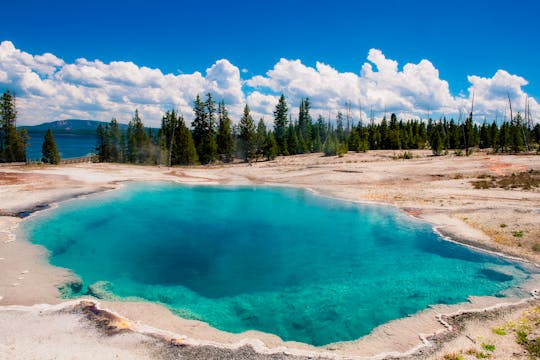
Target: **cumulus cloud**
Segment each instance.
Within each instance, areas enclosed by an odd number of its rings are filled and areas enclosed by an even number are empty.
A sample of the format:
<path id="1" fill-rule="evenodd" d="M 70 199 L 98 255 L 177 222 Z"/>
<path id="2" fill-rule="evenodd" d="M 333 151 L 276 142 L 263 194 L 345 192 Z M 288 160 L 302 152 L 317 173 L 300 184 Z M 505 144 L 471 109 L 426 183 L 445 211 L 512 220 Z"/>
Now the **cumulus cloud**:
<path id="1" fill-rule="evenodd" d="M 203 72 L 173 74 L 123 61 L 103 62 L 99 60 L 78 59 L 72 63 L 68 63 L 52 54 L 33 55 L 17 49 L 9 40 L 0 43 L 0 88 L 13 90 L 17 93 L 20 124 L 33 124 L 64 118 L 85 118 L 105 120 L 115 117 L 122 122 L 127 122 L 138 108 L 146 124 L 158 127 L 163 111 L 173 108 L 180 110 L 188 119 L 192 119 L 192 102 L 197 94 L 203 96 L 210 91 L 216 101 L 225 100 L 233 122 L 240 118 L 245 103 L 249 104 L 255 118 L 264 117 L 268 124 L 272 124 L 272 113 L 279 96 L 284 93 L 294 118 L 301 98 L 310 97 L 313 118 L 320 114 L 334 118 L 338 111 L 346 112 L 347 102 L 355 119 L 373 110 L 379 118 L 383 112 L 394 112 L 403 117 L 425 117 L 426 112 L 452 115 L 469 108 L 474 92 L 475 100 L 475 114 L 491 116 L 503 113 L 510 94 L 515 111 L 522 109 L 528 99 L 533 116 L 539 112 L 540 108 L 535 99 L 529 99 L 523 88 L 528 82 L 523 78 L 500 69 L 491 79 L 472 75 L 468 77 L 470 84 L 467 95 L 452 96 L 448 82 L 440 78 L 438 69 L 428 60 L 421 60 L 418 64 L 408 63 L 401 67 L 397 61 L 386 58 L 382 51 L 375 49 L 369 51 L 366 62 L 361 64 L 359 73 L 338 71 L 330 65 L 318 62 L 313 66 L 307 66 L 300 60 L 280 59 L 266 74 L 243 79 L 248 69 L 240 69 L 225 59 L 219 60 Z"/>
<path id="2" fill-rule="evenodd" d="M 359 116 L 360 104 L 377 112 L 386 111 L 407 114 L 424 113 L 429 110 L 437 110 L 443 112 L 456 111 L 456 103 L 450 92 L 448 83 L 444 80 L 440 79 L 438 70 L 426 59 L 417 64 L 406 64 L 400 72 L 397 62 L 386 58 L 380 50 L 371 49 L 368 55 L 367 62 L 362 65 L 360 74 L 348 72 L 340 72 L 329 65 L 317 62 L 315 67 L 306 66 L 299 60 L 292 60 L 282 59 L 264 76 L 256 76 L 247 81 L 248 85 L 260 91 L 265 89 L 276 94 L 282 92 L 288 96 L 292 103 L 298 103 L 302 97 L 309 97 L 312 101 L 314 109 L 324 112 L 329 112 L 345 111 L 346 103 L 353 104 L 355 115 Z"/>
<path id="3" fill-rule="evenodd" d="M 509 108 L 508 97 L 511 100 L 514 113 L 519 112 L 524 113 L 527 102 L 533 115 L 538 114 L 540 107 L 538 103 L 534 98 L 530 98 L 524 91 L 522 87 L 528 84 L 527 80 L 519 76 L 510 74 L 504 70 L 498 70 L 493 77 L 489 78 L 481 77 L 473 75 L 467 77 L 471 85 L 468 90 L 470 95 L 466 102 L 470 104 L 474 93 L 475 113 L 486 114 L 492 114 L 497 111 L 499 118 L 506 116 L 509 118 Z M 462 103 L 466 99 L 461 99 Z"/>
<path id="4" fill-rule="evenodd" d="M 220 60 L 206 70 L 205 76 L 198 71 L 191 74 L 163 74 L 161 70 L 138 66 L 131 62 L 118 62 L 105 63 L 99 60 L 78 59 L 73 63 L 66 63 L 52 54 L 32 55 L 17 49 L 10 41 L 3 41 L 0 45 L 0 88 L 10 89 L 17 94 L 20 123 L 33 124 L 70 117 L 108 120 L 113 116 L 124 122 L 129 121 L 135 109 L 139 109 L 145 123 L 158 127 L 163 111 L 176 108 L 190 118 L 192 111 L 192 102 L 197 94 L 203 95 L 208 92 L 213 93 L 217 101 L 223 99 L 235 109 L 245 102 L 239 69 L 226 60 Z"/>

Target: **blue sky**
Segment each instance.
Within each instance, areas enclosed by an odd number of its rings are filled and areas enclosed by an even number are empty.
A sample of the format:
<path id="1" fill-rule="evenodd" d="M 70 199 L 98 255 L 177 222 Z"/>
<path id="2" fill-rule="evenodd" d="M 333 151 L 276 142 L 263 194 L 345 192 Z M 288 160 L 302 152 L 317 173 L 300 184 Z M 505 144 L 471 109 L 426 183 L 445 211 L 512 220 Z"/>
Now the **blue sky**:
<path id="1" fill-rule="evenodd" d="M 537 1 L 516 0 L 511 3 L 499 1 L 357 1 L 204 1 L 143 1 L 117 2 L 100 0 L 91 2 L 69 1 L 11 1 L 2 5 L 3 16 L 0 22 L 0 41 L 9 40 L 17 49 L 34 56 L 50 52 L 70 65 L 80 58 L 93 61 L 97 59 L 106 64 L 115 61 L 132 62 L 138 66 L 158 69 L 164 74 L 192 74 L 197 71 L 203 73 L 222 58 L 242 71 L 242 80 L 267 73 L 283 58 L 290 60 L 300 59 L 303 65 L 312 68 L 320 61 L 341 73 L 359 73 L 371 49 L 379 49 L 387 59 L 398 61 L 400 71 L 406 63 L 418 64 L 425 58 L 438 70 L 438 77 L 447 82 L 452 96 L 468 96 L 469 74 L 491 79 L 499 69 L 525 79 L 528 85 L 522 87 L 525 94 L 537 98 L 540 94 L 540 69 L 538 65 L 540 30 L 536 23 L 540 5 Z M 278 86 L 259 90 L 264 95 L 279 93 Z M 245 99 L 253 88 L 242 85 Z M 303 94 L 291 91 L 291 100 Z M 25 90 L 20 88 L 20 96 L 25 97 Z M 0 87 L 7 88 L 9 83 L 5 82 Z"/>

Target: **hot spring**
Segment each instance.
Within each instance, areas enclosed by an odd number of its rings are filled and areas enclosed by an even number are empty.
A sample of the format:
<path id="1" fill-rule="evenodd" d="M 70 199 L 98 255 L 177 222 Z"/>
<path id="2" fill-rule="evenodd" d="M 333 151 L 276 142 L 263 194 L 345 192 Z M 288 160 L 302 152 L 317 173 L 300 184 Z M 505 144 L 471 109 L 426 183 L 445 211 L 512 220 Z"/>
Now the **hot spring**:
<path id="1" fill-rule="evenodd" d="M 118 190 L 62 203 L 59 207 L 42 212 L 25 221 L 23 230 L 31 241 L 48 248 L 52 264 L 70 269 L 82 279 L 83 286 L 80 292 L 68 294 L 73 297 L 90 294 L 109 299 L 142 299 L 163 304 L 182 317 L 204 321 L 219 329 L 236 333 L 253 329 L 275 334 L 284 339 L 319 345 L 359 338 L 383 323 L 413 314 L 435 304 L 452 304 L 465 301 L 468 296 L 499 295 L 529 278 L 529 274 L 518 264 L 443 240 L 428 224 L 413 219 L 392 207 L 351 203 L 318 196 L 304 190 L 266 187 L 217 187 L 187 186 L 165 183 L 131 183 Z"/>

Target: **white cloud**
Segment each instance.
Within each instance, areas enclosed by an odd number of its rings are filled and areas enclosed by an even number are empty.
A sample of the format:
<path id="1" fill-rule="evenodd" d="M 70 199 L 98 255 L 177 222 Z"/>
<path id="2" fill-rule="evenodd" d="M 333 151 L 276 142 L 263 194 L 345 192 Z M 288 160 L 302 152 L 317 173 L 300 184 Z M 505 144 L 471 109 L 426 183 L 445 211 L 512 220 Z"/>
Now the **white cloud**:
<path id="1" fill-rule="evenodd" d="M 107 120 L 114 116 L 123 122 L 129 121 L 135 109 L 139 109 L 145 123 L 152 126 L 159 126 L 162 112 L 174 107 L 191 119 L 192 113 L 192 102 L 197 94 L 203 95 L 210 91 L 218 102 L 223 98 L 232 109 L 238 109 L 245 101 L 239 69 L 226 60 L 219 60 L 206 71 L 206 75 L 196 72 L 189 74 L 164 74 L 158 69 L 138 66 L 131 62 L 113 62 L 106 64 L 99 60 L 78 59 L 73 63 L 66 63 L 52 54 L 32 55 L 18 50 L 10 41 L 0 42 L 0 86 L 15 91 L 18 98 L 19 119 L 21 124 L 32 124 L 71 117 Z"/>
<path id="2" fill-rule="evenodd" d="M 309 96 L 312 106 L 312 115 L 315 119 L 320 114 L 334 118 L 338 111 L 346 112 L 346 102 L 352 103 L 352 114 L 357 120 L 360 114 L 359 103 L 363 108 L 363 119 L 372 108 L 378 116 L 384 111 L 395 112 L 404 116 L 425 116 L 428 110 L 432 113 L 456 114 L 460 109 L 467 110 L 470 106 L 472 94 L 475 93 L 475 113 L 493 116 L 496 111 L 502 114 L 507 103 L 507 93 L 511 96 L 515 112 L 523 109 L 527 96 L 523 89 L 528 82 L 523 78 L 500 69 L 491 79 L 472 75 L 467 78 L 471 84 L 467 95 L 453 96 L 450 92 L 448 82 L 440 78 L 438 69 L 428 60 L 405 64 L 401 69 L 397 61 L 387 58 L 380 50 L 371 49 L 359 73 L 341 72 L 327 64 L 317 62 L 314 67 L 303 64 L 301 60 L 280 59 L 267 73 L 242 80 L 242 74 L 248 74 L 247 68 L 241 70 L 226 59 L 219 60 L 203 72 L 173 74 L 123 61 L 103 62 L 99 60 L 90 61 L 82 58 L 70 64 L 52 54 L 33 55 L 19 50 L 8 40 L 0 43 L 0 87 L 15 91 L 18 97 L 20 124 L 32 124 L 71 117 L 107 120 L 114 116 L 121 122 L 127 122 L 137 107 L 147 125 L 158 126 L 163 112 L 174 107 L 191 119 L 193 98 L 198 94 L 204 97 L 210 91 L 216 101 L 225 100 L 232 119 L 236 121 L 240 118 L 245 102 L 249 104 L 255 118 L 264 117 L 267 123 L 272 123 L 272 114 L 279 95 L 284 93 L 294 118 L 301 98 Z M 534 99 L 528 98 L 534 116 L 539 113 L 540 107 Z"/>
<path id="3" fill-rule="evenodd" d="M 510 74 L 504 70 L 498 70 L 494 76 L 490 78 L 486 78 L 473 75 L 467 77 L 471 85 L 468 90 L 470 95 L 468 99 L 461 99 L 470 105 L 472 99 L 472 95 L 474 92 L 475 114 L 487 114 L 491 115 L 495 112 L 499 112 L 499 118 L 504 117 L 505 113 L 508 120 L 509 118 L 509 108 L 508 97 L 510 97 L 514 114 L 518 112 L 524 113 L 527 100 L 531 111 L 532 115 L 539 114 L 540 108 L 538 103 L 534 98 L 530 98 L 523 90 L 522 87 L 528 84 L 527 80 L 519 76 Z"/>

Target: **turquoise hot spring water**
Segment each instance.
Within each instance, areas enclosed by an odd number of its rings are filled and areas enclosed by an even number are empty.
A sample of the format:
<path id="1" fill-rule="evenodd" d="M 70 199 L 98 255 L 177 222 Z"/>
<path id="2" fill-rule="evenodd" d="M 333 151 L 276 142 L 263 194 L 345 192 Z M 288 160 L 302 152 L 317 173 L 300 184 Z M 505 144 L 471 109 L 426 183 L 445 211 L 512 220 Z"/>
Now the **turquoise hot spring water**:
<path id="1" fill-rule="evenodd" d="M 357 339 L 385 322 L 413 314 L 435 304 L 450 304 L 466 301 L 468 296 L 494 295 L 501 296 L 531 276 L 521 265 L 443 240 L 428 224 L 418 221 L 391 207 L 347 202 L 318 196 L 301 189 L 262 187 L 222 187 L 184 186 L 167 183 L 130 183 L 120 189 L 62 203 L 59 207 L 38 213 L 25 221 L 22 231 L 33 242 L 49 249 L 52 264 L 73 270 L 83 281 L 81 292 L 69 294 L 74 297 L 90 292 L 102 297 L 119 299 L 136 298 L 164 304 L 180 316 L 205 321 L 217 328 L 235 333 L 253 329 L 275 334 L 284 339 L 318 345 Z"/>

